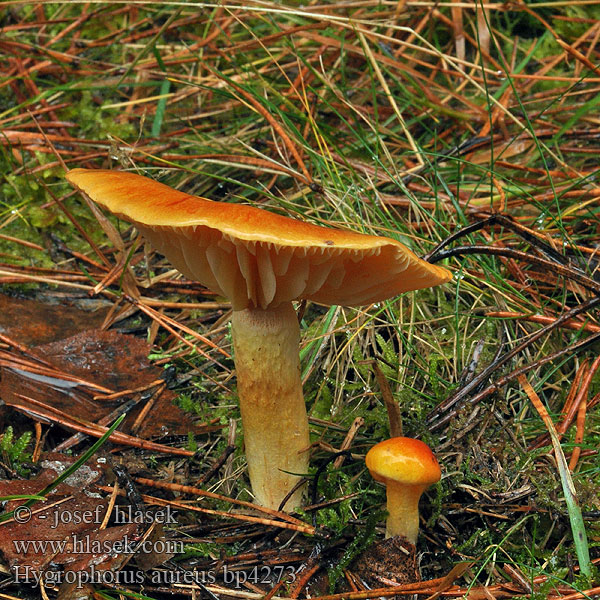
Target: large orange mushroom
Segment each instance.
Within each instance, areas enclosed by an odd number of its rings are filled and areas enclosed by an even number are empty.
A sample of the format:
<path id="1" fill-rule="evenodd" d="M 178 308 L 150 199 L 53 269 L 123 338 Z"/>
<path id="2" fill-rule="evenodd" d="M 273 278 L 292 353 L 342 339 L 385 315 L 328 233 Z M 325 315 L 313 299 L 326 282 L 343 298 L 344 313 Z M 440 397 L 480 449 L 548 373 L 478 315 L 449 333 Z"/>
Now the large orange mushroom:
<path id="1" fill-rule="evenodd" d="M 328 305 L 360 306 L 387 299 L 403 292 L 441 284 L 452 277 L 446 269 L 424 262 L 397 240 L 318 226 L 249 206 L 213 201 L 181 192 L 142 176 L 120 171 L 74 169 L 67 173 L 67 180 L 92 199 L 132 224 L 186 276 L 227 297 L 233 308 L 232 329 L 239 398 L 250 481 L 256 503 L 276 509 L 308 470 L 309 429 L 300 376 L 299 351 L 299 326 L 292 300 L 305 299 Z M 285 503 L 285 510 L 292 510 L 300 505 L 302 490 L 296 490 Z"/>

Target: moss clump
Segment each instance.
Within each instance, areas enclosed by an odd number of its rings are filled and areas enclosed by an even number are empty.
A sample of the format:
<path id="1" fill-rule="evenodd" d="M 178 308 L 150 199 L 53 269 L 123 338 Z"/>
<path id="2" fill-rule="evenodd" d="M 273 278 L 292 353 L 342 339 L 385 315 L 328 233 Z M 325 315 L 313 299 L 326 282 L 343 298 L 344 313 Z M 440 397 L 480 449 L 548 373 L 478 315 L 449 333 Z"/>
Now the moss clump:
<path id="1" fill-rule="evenodd" d="M 27 451 L 31 441 L 32 437 L 31 431 L 26 431 L 17 438 L 15 438 L 13 427 L 8 425 L 0 438 L 0 452 L 2 453 L 3 461 L 20 475 L 25 476 L 29 474 L 29 470 L 25 465 L 31 459 L 31 455 Z"/>

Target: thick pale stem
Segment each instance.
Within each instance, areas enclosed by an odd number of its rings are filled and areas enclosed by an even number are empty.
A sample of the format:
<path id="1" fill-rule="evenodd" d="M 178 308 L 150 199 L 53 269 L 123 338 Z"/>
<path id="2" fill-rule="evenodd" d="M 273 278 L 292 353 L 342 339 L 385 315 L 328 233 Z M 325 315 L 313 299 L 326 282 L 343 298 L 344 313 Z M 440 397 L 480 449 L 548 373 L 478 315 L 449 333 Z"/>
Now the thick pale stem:
<path id="1" fill-rule="evenodd" d="M 300 375 L 299 350 L 299 327 L 296 314 L 291 303 L 285 303 L 274 309 L 247 309 L 233 312 L 232 325 L 239 400 L 244 432 L 245 449 L 251 486 L 256 502 L 266 507 L 278 509 L 282 500 L 298 482 L 301 474 L 307 474 L 309 438 L 308 422 Z M 302 489 L 293 494 L 284 507 L 285 511 L 291 511 L 301 505 Z"/>
<path id="2" fill-rule="evenodd" d="M 419 527 L 419 513 L 418 506 L 420 497 L 425 490 L 427 486 L 412 485 L 400 484 L 396 482 L 388 481 L 386 483 L 388 518 L 386 524 L 386 538 L 397 536 L 403 536 L 414 545 L 416 545 Z"/>

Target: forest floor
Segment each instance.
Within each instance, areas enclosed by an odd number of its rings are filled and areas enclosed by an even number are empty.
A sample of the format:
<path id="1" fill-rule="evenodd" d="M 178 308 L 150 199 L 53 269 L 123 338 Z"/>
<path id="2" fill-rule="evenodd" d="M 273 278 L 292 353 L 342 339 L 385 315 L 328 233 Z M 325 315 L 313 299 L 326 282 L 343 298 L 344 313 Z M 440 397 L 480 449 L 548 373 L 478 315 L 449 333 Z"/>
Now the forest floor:
<path id="1" fill-rule="evenodd" d="M 356 600 L 388 596 L 570 599 L 600 597 L 600 312 L 600 6 L 586 0 L 499 3 L 416 0 L 288 4 L 261 2 L 0 2 L 0 393 L 0 496 L 8 501 L 0 518 L 0 598 L 307 598 Z M 294 515 L 251 508 L 229 325 L 232 310 L 226 299 L 183 277 L 127 223 L 100 211 L 65 181 L 67 170 L 80 167 L 132 171 L 196 196 L 259 207 L 308 222 L 394 238 L 454 274 L 450 283 L 356 308 L 299 303 L 302 378 L 310 423 L 311 447 L 305 506 Z M 429 444 L 442 467 L 442 480 L 424 492 L 417 548 L 385 541 L 385 489 L 370 477 L 363 458 L 370 447 L 398 431 L 398 415 L 404 434 Z M 153 507 L 165 522 L 118 521 L 114 506 Z M 69 539 L 69 546 L 19 544 L 14 541 L 58 542 Z M 98 549 L 76 546 L 84 538 Z"/>

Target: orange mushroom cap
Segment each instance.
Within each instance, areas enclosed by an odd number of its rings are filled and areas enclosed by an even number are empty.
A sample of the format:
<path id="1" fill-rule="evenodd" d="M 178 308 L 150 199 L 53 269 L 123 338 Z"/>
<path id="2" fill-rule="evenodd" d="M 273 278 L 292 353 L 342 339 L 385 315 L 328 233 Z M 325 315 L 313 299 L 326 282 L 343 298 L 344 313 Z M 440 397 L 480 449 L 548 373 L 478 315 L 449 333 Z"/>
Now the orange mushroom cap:
<path id="1" fill-rule="evenodd" d="M 422 441 L 406 437 L 395 437 L 380 442 L 371 448 L 365 457 L 366 465 L 373 478 L 381 483 L 396 482 L 408 485 L 422 486 L 427 487 L 440 480 L 441 476 L 441 471 L 438 461 L 429 447 Z"/>
<path id="2" fill-rule="evenodd" d="M 407 291 L 438 285 L 452 279 L 449 271 L 418 258 L 412 251 L 394 239 L 323 227 L 279 215 L 251 206 L 218 202 L 180 192 L 143 176 L 121 171 L 74 169 L 67 173 L 66 178 L 93 200 L 134 225 L 186 276 L 229 298 L 235 311 L 254 306 L 265 309 L 293 300 L 306 299 L 328 305 L 360 306 L 383 300 Z"/>

